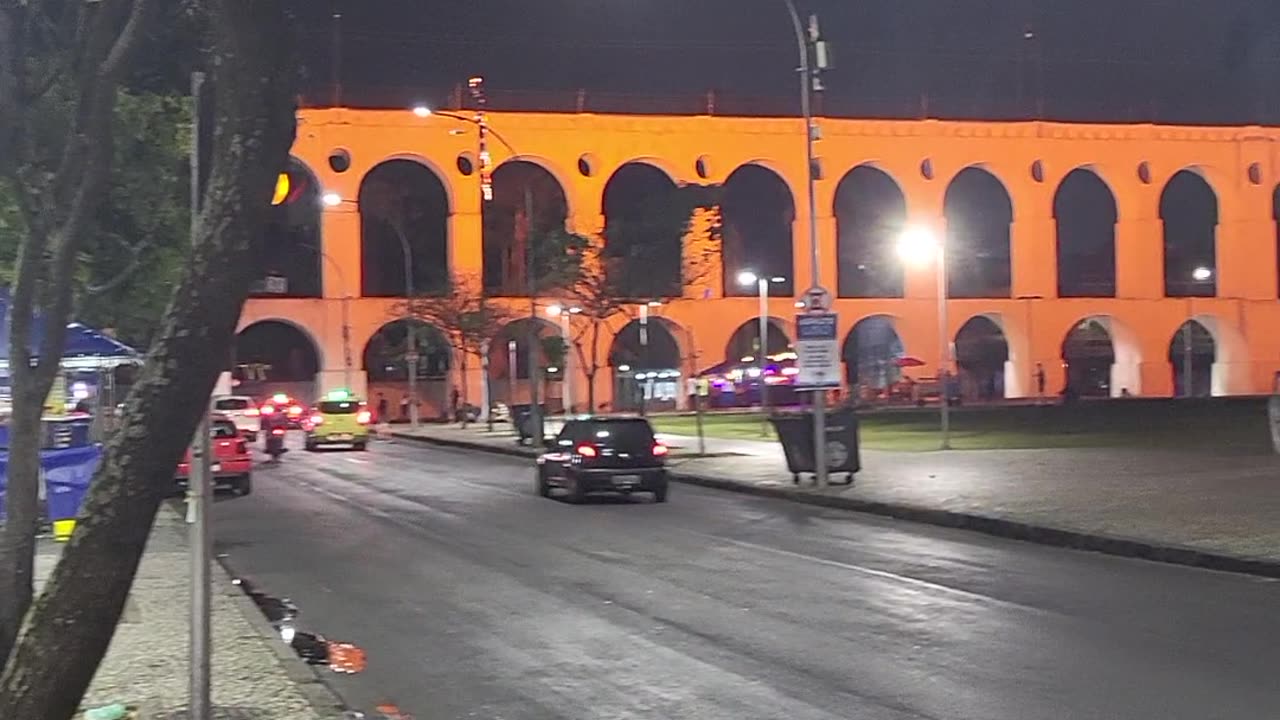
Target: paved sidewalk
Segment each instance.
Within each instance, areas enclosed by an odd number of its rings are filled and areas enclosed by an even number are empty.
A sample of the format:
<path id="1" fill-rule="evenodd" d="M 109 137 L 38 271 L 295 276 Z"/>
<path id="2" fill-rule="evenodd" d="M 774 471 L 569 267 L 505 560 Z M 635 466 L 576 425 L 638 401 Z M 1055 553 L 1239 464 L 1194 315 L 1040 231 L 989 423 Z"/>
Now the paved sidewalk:
<path id="1" fill-rule="evenodd" d="M 188 620 L 190 571 L 184 522 L 171 507 L 162 506 L 136 577 L 122 619 L 107 654 L 81 704 L 81 711 L 118 702 L 142 710 L 141 720 L 180 717 L 188 696 Z M 218 717 L 254 720 L 316 720 L 343 717 L 339 702 L 275 635 L 267 635 L 268 626 L 250 600 L 232 584 L 224 570 L 214 564 L 212 694 Z M 36 562 L 37 593 L 59 558 L 63 546 L 41 539 Z"/>
<path id="2" fill-rule="evenodd" d="M 862 468 L 853 485 L 817 490 L 806 482 L 794 487 L 777 443 L 708 439 L 708 449 L 727 455 L 705 458 L 688 456 L 697 438 L 664 436 L 681 451 L 673 452 L 673 472 L 700 484 L 971 529 L 1018 538 L 1174 562 L 1280 576 L 1280 457 L 1114 448 L 931 452 L 921 453 L 862 451 Z M 512 452 L 518 447 L 509 433 L 430 425 L 419 430 L 426 440 Z"/>

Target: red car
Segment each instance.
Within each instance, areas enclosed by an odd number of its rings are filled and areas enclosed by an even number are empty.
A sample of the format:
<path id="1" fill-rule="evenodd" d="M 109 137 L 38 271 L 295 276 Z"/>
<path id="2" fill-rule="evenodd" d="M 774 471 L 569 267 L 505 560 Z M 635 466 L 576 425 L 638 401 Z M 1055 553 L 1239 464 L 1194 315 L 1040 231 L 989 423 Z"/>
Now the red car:
<path id="1" fill-rule="evenodd" d="M 211 416 L 211 430 L 212 467 L 215 480 L 215 488 L 227 488 L 242 496 L 251 494 L 252 488 L 252 454 L 245 438 L 240 434 L 233 421 L 225 415 L 215 414 Z M 187 454 L 177 467 L 175 478 L 180 488 L 186 488 L 190 472 L 191 453 L 189 448 Z"/>

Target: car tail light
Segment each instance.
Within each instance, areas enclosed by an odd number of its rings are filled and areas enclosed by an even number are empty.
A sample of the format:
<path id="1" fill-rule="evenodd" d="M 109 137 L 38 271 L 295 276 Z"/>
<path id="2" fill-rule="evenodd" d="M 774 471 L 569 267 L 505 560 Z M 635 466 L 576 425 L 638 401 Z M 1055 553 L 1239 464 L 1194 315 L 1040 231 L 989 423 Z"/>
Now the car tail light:
<path id="1" fill-rule="evenodd" d="M 324 420 L 322 415 L 317 414 L 310 417 L 310 423 L 314 426 L 322 425 Z"/>
<path id="2" fill-rule="evenodd" d="M 575 448 L 575 453 L 584 457 L 593 458 L 599 454 L 595 446 L 583 444 L 585 445 L 580 445 Z"/>
<path id="3" fill-rule="evenodd" d="M 295 405 L 288 408 L 288 414 L 292 416 L 296 416 L 301 415 L 303 409 L 299 406 Z"/>
<path id="4" fill-rule="evenodd" d="M 365 410 L 361 411 L 357 414 L 357 422 L 362 425 L 370 424 L 372 417 L 370 411 Z"/>
<path id="5" fill-rule="evenodd" d="M 261 414 L 267 416 L 272 415 L 276 412 L 274 406 L 270 405 L 264 405 L 261 409 Z"/>
<path id="6" fill-rule="evenodd" d="M 259 416 L 259 409 L 250 407 L 243 412 L 246 417 L 255 417 Z"/>
<path id="7" fill-rule="evenodd" d="M 667 455 L 669 451 L 668 447 L 661 443 L 655 443 L 652 449 L 653 456 L 659 457 Z"/>
<path id="8" fill-rule="evenodd" d="M 275 428 L 270 432 L 274 436 L 284 436 L 286 431 L 282 428 Z"/>

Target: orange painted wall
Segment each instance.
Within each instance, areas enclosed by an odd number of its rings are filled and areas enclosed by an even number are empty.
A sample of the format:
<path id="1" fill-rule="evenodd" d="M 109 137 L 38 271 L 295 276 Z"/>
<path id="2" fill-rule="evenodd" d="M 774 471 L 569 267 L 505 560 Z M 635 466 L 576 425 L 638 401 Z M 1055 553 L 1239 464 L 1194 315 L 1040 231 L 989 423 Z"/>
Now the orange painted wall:
<path id="1" fill-rule="evenodd" d="M 986 314 L 1005 331 L 1010 351 L 1005 393 L 1012 397 L 1034 394 L 1035 365 L 1044 364 L 1050 394 L 1062 389 L 1061 343 L 1070 329 L 1086 317 L 1107 317 L 1125 387 L 1134 395 L 1169 396 L 1173 387 L 1167 347 L 1178 327 L 1189 318 L 1201 319 L 1217 341 L 1214 394 L 1267 392 L 1280 365 L 1280 304 L 1277 300 L 1277 251 L 1272 195 L 1280 175 L 1279 128 L 1220 128 L 1071 124 L 1036 122 L 1001 123 L 824 119 L 818 149 L 824 173 L 816 188 L 822 285 L 837 288 L 835 190 L 846 171 L 869 163 L 889 173 L 904 191 L 909 222 L 944 229 L 943 198 L 950 180 L 965 167 L 982 166 L 1002 181 L 1012 200 L 1014 217 L 1011 230 L 1013 290 L 1011 299 L 953 300 L 948 304 L 951 335 L 973 316 Z M 322 387 L 344 384 L 341 297 L 349 294 L 350 342 L 358 391 L 365 386 L 359 365 L 365 343 L 391 316 L 392 300 L 359 298 L 360 244 L 357 198 L 360 181 L 378 162 L 405 157 L 425 164 L 443 181 L 450 197 L 449 248 L 454 272 L 479 274 L 481 263 L 479 182 L 458 172 L 456 157 L 476 150 L 474 126 L 445 117 L 416 118 L 411 112 L 327 109 L 302 111 L 295 154 L 342 203 L 323 210 L 324 300 L 254 299 L 245 308 L 240 326 L 267 319 L 284 319 L 307 331 L 320 350 Z M 721 183 L 739 166 L 752 162 L 774 170 L 789 186 L 800 212 L 792 232 L 797 288 L 806 286 L 810 271 L 804 175 L 803 124 L 799 119 L 490 113 L 490 124 L 528 159 L 548 169 L 566 190 L 570 229 L 593 234 L 603 226 L 601 203 L 604 186 L 615 169 L 632 160 L 652 163 L 678 182 Z M 1080 166 L 1090 168 L 1110 186 L 1117 202 L 1117 298 L 1057 299 L 1053 195 L 1063 177 Z M 1219 201 L 1217 260 L 1218 298 L 1163 299 L 1163 245 L 1158 203 L 1164 183 L 1181 169 L 1194 169 L 1209 182 Z M 909 354 L 932 361 L 940 355 L 934 267 L 908 269 L 905 299 L 837 300 L 842 335 L 868 315 L 890 315 Z M 754 298 L 720 298 L 717 282 L 708 301 L 699 287 L 658 311 L 680 330 L 675 333 L 685 355 L 697 355 L 696 367 L 720 361 L 733 330 L 756 315 Z M 352 167 L 341 175 L 328 168 L 327 155 L 339 147 L 350 152 Z M 795 313 L 789 297 L 771 303 L 770 314 L 787 320 Z M 578 373 L 572 390 L 579 406 L 586 397 L 585 378 Z M 495 167 L 511 157 L 501 143 L 491 143 Z M 470 398 L 479 399 L 477 362 L 468 377 Z M 608 371 L 597 380 L 598 401 L 608 399 Z M 1044 171 L 1038 182 L 1030 169 L 1037 160 Z M 694 169 L 700 157 L 708 171 L 704 179 Z M 1140 180 L 1138 168 L 1145 162 L 1150 182 Z M 933 166 L 931 179 L 921 172 L 925 159 Z M 579 159 L 592 169 L 588 176 L 579 172 Z"/>

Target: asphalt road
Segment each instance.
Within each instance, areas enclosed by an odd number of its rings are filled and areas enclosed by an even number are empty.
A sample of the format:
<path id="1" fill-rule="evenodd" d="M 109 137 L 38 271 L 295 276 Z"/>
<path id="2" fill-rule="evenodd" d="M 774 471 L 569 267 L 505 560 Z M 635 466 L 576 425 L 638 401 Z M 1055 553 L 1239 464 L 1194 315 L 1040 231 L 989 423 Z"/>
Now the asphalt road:
<path id="1" fill-rule="evenodd" d="M 599 500 L 579 507 L 534 496 L 532 465 L 517 459 L 381 442 L 365 453 L 289 453 L 279 467 L 258 471 L 254 495 L 217 504 L 217 548 L 264 589 L 296 600 L 304 627 L 363 646 L 370 658 L 366 673 L 335 678 L 341 693 L 363 709 L 391 701 L 420 720 L 467 718 L 500 719 L 895 720 L 909 718 L 996 720 L 1193 720 L 1270 717 L 1280 705 L 1280 582 L 1061 550 L 676 484 L 669 502 Z"/>

